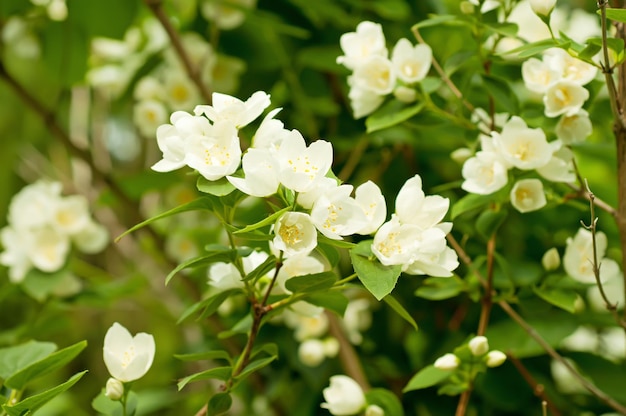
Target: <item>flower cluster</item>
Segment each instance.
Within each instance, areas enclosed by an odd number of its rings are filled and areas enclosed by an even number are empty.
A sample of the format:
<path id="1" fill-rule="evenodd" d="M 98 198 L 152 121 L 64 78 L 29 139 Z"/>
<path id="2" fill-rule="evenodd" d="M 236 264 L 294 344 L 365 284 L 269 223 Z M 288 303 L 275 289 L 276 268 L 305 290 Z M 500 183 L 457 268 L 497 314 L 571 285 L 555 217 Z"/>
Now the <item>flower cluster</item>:
<path id="1" fill-rule="evenodd" d="M 70 252 L 72 244 L 80 251 L 89 254 L 101 251 L 108 242 L 108 234 L 105 228 L 91 219 L 87 199 L 81 195 L 62 196 L 62 183 L 39 181 L 24 188 L 14 196 L 9 206 L 8 225 L 0 231 L 0 240 L 5 250 L 0 255 L 0 263 L 9 267 L 9 278 L 14 282 L 21 282 L 33 267 L 45 272 L 56 272 L 63 267 Z"/>
<path id="2" fill-rule="evenodd" d="M 373 112 L 381 105 L 387 95 L 393 93 L 400 101 L 411 102 L 416 99 L 416 92 L 412 87 L 424 79 L 429 71 L 432 60 L 432 50 L 427 44 L 414 45 L 406 38 L 400 39 L 395 45 L 389 58 L 385 37 L 380 24 L 365 21 L 358 24 L 356 31 L 343 34 L 340 39 L 340 44 L 344 55 L 337 58 L 337 63 L 342 64 L 353 72 L 348 81 L 350 88 L 349 97 L 355 118 L 360 118 Z"/>
<path id="3" fill-rule="evenodd" d="M 464 162 L 462 170 L 463 182 L 461 186 L 467 192 L 483 195 L 491 194 L 505 187 L 509 179 L 509 171 L 514 168 L 520 171 L 536 171 L 542 178 L 555 182 L 575 182 L 571 151 L 558 140 L 548 142 L 543 130 L 539 128 L 530 128 L 522 118 L 513 115 L 503 126 L 501 132 L 492 131 L 490 136 L 480 135 L 481 150 Z M 537 178 L 525 178 L 517 181 L 510 190 L 510 200 L 513 207 L 522 213 L 538 210 L 547 204 L 542 181 Z"/>

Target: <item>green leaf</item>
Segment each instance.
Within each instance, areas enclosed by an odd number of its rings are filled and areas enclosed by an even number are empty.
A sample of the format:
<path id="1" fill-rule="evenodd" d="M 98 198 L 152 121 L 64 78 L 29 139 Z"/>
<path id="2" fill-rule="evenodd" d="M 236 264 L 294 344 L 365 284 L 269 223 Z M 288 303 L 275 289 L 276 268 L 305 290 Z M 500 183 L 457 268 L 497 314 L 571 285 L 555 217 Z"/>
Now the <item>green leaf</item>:
<path id="1" fill-rule="evenodd" d="M 455 372 L 451 370 L 442 370 L 430 365 L 425 367 L 412 377 L 403 390 L 405 392 L 431 387 L 445 380 Z"/>
<path id="2" fill-rule="evenodd" d="M 271 356 L 267 357 L 253 361 L 247 365 L 243 371 L 237 376 L 238 379 L 242 379 L 246 377 L 250 374 L 259 370 L 265 367 L 278 358 L 275 354 Z"/>
<path id="3" fill-rule="evenodd" d="M 431 300 L 442 300 L 451 298 L 458 295 L 466 290 L 466 286 L 465 281 L 454 275 L 450 277 L 430 277 L 424 280 L 421 286 L 416 290 L 415 294 L 416 296 Z"/>
<path id="4" fill-rule="evenodd" d="M 466 383 L 450 383 L 442 386 L 438 389 L 437 394 L 441 395 L 456 396 L 468 390 L 470 386 Z"/>
<path id="5" fill-rule="evenodd" d="M 455 15 L 431 15 L 427 20 L 423 20 L 413 26 L 412 26 L 411 30 L 427 27 L 433 26 L 437 26 L 445 23 L 448 24 L 453 23 L 462 25 L 466 25 L 468 23 L 462 20 Z"/>
<path id="6" fill-rule="evenodd" d="M 606 17 L 612 20 L 626 23 L 626 9 L 618 8 L 606 8 Z M 599 15 L 602 12 L 599 10 L 596 11 Z"/>
<path id="7" fill-rule="evenodd" d="M 266 343 L 262 345 L 253 349 L 250 355 L 251 358 L 253 358 L 259 354 L 264 353 L 269 355 L 278 357 L 278 345 L 274 343 Z"/>
<path id="8" fill-rule="evenodd" d="M 116 238 L 115 241 L 118 241 L 126 235 L 146 226 L 156 221 L 182 212 L 202 210 L 214 210 L 214 205 L 212 199 L 209 197 L 202 197 L 200 198 L 167 211 L 148 219 L 130 228 Z"/>
<path id="9" fill-rule="evenodd" d="M 336 247 L 332 245 L 323 242 L 318 239 L 318 243 L 316 249 L 323 257 L 327 259 L 331 267 L 334 268 L 338 263 L 340 259 L 340 254 Z"/>
<path id="10" fill-rule="evenodd" d="M 518 25 L 514 23 L 506 22 L 500 22 L 496 23 L 483 24 L 488 31 L 502 35 L 508 37 L 516 37 L 518 30 Z"/>
<path id="11" fill-rule="evenodd" d="M 307 302 L 334 312 L 339 316 L 343 316 L 349 302 L 348 298 L 342 293 L 338 291 L 330 291 L 322 293 L 315 293 L 308 295 L 305 299 Z"/>
<path id="12" fill-rule="evenodd" d="M 234 288 L 219 292 L 211 296 L 192 305 L 183 312 L 177 322 L 179 324 L 192 315 L 203 309 L 204 309 L 201 315 L 198 319 L 202 319 L 212 315 L 227 298 L 234 294 L 242 292 L 240 288 Z"/>
<path id="13" fill-rule="evenodd" d="M 60 394 L 72 387 L 77 382 L 78 382 L 87 371 L 83 371 L 74 375 L 67 381 L 53 388 L 27 398 L 12 406 L 4 404 L 2 407 L 9 416 L 19 416 L 32 413 Z"/>
<path id="14" fill-rule="evenodd" d="M 598 45 L 593 43 L 589 43 L 578 55 L 578 57 L 582 60 L 589 60 L 593 57 L 599 52 L 600 52 L 602 48 L 601 45 Z"/>
<path id="15" fill-rule="evenodd" d="M 228 366 L 218 367 L 203 371 L 186 377 L 180 380 L 177 384 L 179 391 L 183 389 L 188 383 L 204 380 L 212 379 L 216 379 L 224 381 L 228 380 L 231 376 L 232 371 L 232 367 Z"/>
<path id="16" fill-rule="evenodd" d="M 453 220 L 460 215 L 473 210 L 485 207 L 491 205 L 494 201 L 493 195 L 489 195 L 467 194 L 456 202 L 453 206 L 451 212 L 451 219 Z"/>
<path id="17" fill-rule="evenodd" d="M 215 416 L 223 414 L 229 410 L 232 404 L 232 398 L 230 394 L 225 392 L 215 394 L 211 397 L 208 403 L 207 416 Z"/>
<path id="18" fill-rule="evenodd" d="M 323 272 L 321 273 L 310 274 L 292 277 L 286 280 L 285 287 L 293 293 L 298 293 L 315 292 L 325 290 L 331 288 L 337 280 L 337 278 L 334 272 Z"/>
<path id="19" fill-rule="evenodd" d="M 15 346 L 0 349 L 0 378 L 5 380 L 25 368 L 45 358 L 57 350 L 57 346 L 53 343 L 47 342 L 27 341 L 29 342 Z"/>
<path id="20" fill-rule="evenodd" d="M 215 181 L 210 181 L 202 176 L 199 176 L 197 180 L 197 189 L 201 192 L 209 194 L 220 197 L 228 195 L 236 189 L 225 177 Z"/>
<path id="21" fill-rule="evenodd" d="M 519 103 L 516 95 L 511 86 L 511 82 L 507 80 L 499 78 L 495 76 L 482 74 L 482 77 L 484 86 L 490 95 L 494 98 L 496 109 L 501 109 L 511 114 L 519 114 Z"/>
<path id="22" fill-rule="evenodd" d="M 365 394 L 368 405 L 377 405 L 383 409 L 385 416 L 404 416 L 404 412 L 400 401 L 397 396 L 387 389 L 379 388 L 373 388 L 366 392 Z"/>
<path id="23" fill-rule="evenodd" d="M 575 313 L 575 304 L 578 297 L 577 293 L 572 289 L 563 288 L 541 287 L 534 286 L 532 291 L 547 302 L 555 306 L 565 310 L 571 313 Z"/>
<path id="24" fill-rule="evenodd" d="M 58 351 L 51 354 L 45 358 L 33 363 L 10 376 L 5 382 L 6 386 L 18 390 L 23 390 L 29 382 L 33 381 L 62 367 L 77 356 L 87 345 L 87 341 L 81 341 L 71 346 Z"/>
<path id="25" fill-rule="evenodd" d="M 218 334 L 218 339 L 223 339 L 228 338 L 234 335 L 247 333 L 251 328 L 253 319 L 251 314 L 247 314 L 229 330 L 224 331 Z"/>
<path id="26" fill-rule="evenodd" d="M 182 361 L 194 361 L 209 360 L 222 359 L 227 361 L 232 364 L 230 355 L 227 351 L 221 350 L 212 350 L 198 353 L 180 354 L 174 354 L 174 357 Z"/>
<path id="27" fill-rule="evenodd" d="M 550 48 L 555 47 L 559 47 L 565 49 L 569 47 L 570 42 L 550 38 L 539 41 L 530 43 L 508 51 L 502 52 L 501 55 L 517 54 L 519 58 L 527 58 L 540 53 Z"/>
<path id="28" fill-rule="evenodd" d="M 263 263 L 258 266 L 252 271 L 245 276 L 242 280 L 245 281 L 251 281 L 255 284 L 258 279 L 267 274 L 271 271 L 276 269 L 277 265 L 277 259 L 274 255 L 269 255 L 267 259 Z"/>
<path id="29" fill-rule="evenodd" d="M 401 273 L 401 266 L 386 266 L 380 263 L 376 257 L 372 254 L 371 248 L 372 240 L 366 240 L 357 244 L 357 246 L 350 250 L 350 257 L 355 271 L 359 279 L 365 287 L 379 301 L 392 291 Z"/>
<path id="30" fill-rule="evenodd" d="M 343 240 L 341 240 L 331 239 L 321 234 L 319 234 L 317 238 L 318 238 L 318 244 L 323 243 L 334 247 L 341 248 L 349 249 L 354 248 L 356 244 L 349 241 Z"/>
<path id="31" fill-rule="evenodd" d="M 82 27 L 69 19 L 62 22 L 47 22 L 45 29 L 41 36 L 43 43 L 43 60 L 48 69 L 49 73 L 64 86 L 68 87 L 77 82 L 83 80 L 87 67 L 87 58 L 89 51 L 88 37 Z"/>
<path id="32" fill-rule="evenodd" d="M 487 239 L 491 238 L 492 235 L 495 234 L 499 227 L 503 224 L 506 219 L 508 214 L 505 209 L 492 210 L 494 209 L 487 209 L 481 213 L 476 221 L 476 229 L 480 235 Z"/>
<path id="33" fill-rule="evenodd" d="M 391 295 L 386 295 L 383 299 L 396 313 L 410 324 L 416 330 L 418 330 L 418 326 L 414 319 L 402 305 Z"/>
<path id="34" fill-rule="evenodd" d="M 390 127 L 405 121 L 417 114 L 424 108 L 424 104 L 420 102 L 408 105 L 397 100 L 390 100 L 382 106 L 371 115 L 367 117 L 365 124 L 366 124 L 367 133 L 370 133 Z"/>
<path id="35" fill-rule="evenodd" d="M 80 0 L 68 0 L 68 19 L 80 25 L 92 36 L 107 37 L 111 38 L 122 39 L 126 31 L 132 23 L 139 9 L 139 2 L 136 0 L 91 0 L 87 2 Z"/>
<path id="36" fill-rule="evenodd" d="M 258 229 L 275 223 L 278 219 L 280 217 L 285 213 L 291 210 L 291 207 L 285 207 L 260 221 L 254 224 L 249 225 L 241 229 L 235 231 L 234 234 L 238 234 L 253 231 Z"/>
<path id="37" fill-rule="evenodd" d="M 197 268 L 198 267 L 204 267 L 217 262 L 221 262 L 228 263 L 234 261 L 237 251 L 227 247 L 217 246 L 216 248 L 201 256 L 185 261 L 180 264 L 168 274 L 165 280 L 166 286 L 170 281 L 178 272 L 191 267 Z"/>

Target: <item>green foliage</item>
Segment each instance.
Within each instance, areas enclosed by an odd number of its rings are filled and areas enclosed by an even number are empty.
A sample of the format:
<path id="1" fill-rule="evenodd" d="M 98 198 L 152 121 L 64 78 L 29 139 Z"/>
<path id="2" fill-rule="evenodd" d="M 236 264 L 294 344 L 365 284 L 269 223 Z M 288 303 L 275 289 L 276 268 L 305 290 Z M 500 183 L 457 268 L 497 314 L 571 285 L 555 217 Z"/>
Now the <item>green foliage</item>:
<path id="1" fill-rule="evenodd" d="M 363 284 L 377 300 L 381 300 L 391 292 L 395 286 L 401 272 L 401 266 L 384 266 L 373 256 L 371 249 L 371 240 L 360 242 L 357 246 L 350 250 L 350 257 L 355 271 L 360 280 Z"/>

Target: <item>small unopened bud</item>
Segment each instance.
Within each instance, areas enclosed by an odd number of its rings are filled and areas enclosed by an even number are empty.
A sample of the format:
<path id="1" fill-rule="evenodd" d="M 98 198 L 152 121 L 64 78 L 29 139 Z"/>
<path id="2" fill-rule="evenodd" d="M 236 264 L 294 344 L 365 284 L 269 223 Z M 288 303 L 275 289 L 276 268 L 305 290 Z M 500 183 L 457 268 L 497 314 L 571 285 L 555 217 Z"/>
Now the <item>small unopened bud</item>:
<path id="1" fill-rule="evenodd" d="M 560 266 L 560 257 L 557 249 L 554 247 L 546 251 L 541 260 L 543 266 L 546 271 L 550 271 L 555 270 Z"/>
<path id="2" fill-rule="evenodd" d="M 474 156 L 474 154 L 470 149 L 465 147 L 461 147 L 451 152 L 450 157 L 457 163 L 461 165 L 467 160 L 473 156 Z"/>
<path id="3" fill-rule="evenodd" d="M 550 15 L 556 4 L 556 0 L 529 0 L 531 8 L 535 14 L 546 17 Z"/>
<path id="4" fill-rule="evenodd" d="M 488 352 L 486 356 L 486 365 L 491 368 L 500 366 L 504 363 L 506 359 L 506 355 L 502 352 L 497 350 L 493 350 L 493 351 Z"/>
<path id="5" fill-rule="evenodd" d="M 470 350 L 474 356 L 481 356 L 488 352 L 489 346 L 487 338 L 483 336 L 476 336 L 469 341 L 468 346 Z"/>
<path id="6" fill-rule="evenodd" d="M 109 378 L 106 383 L 105 394 L 106 397 L 114 401 L 118 401 L 123 397 L 124 391 L 124 386 L 122 382 L 114 378 Z"/>
<path id="7" fill-rule="evenodd" d="M 475 6 L 469 1 L 462 1 L 460 4 L 460 9 L 463 14 L 473 14 L 475 9 Z"/>
<path id="8" fill-rule="evenodd" d="M 384 416 L 385 414 L 384 410 L 379 406 L 377 405 L 370 405 L 366 408 L 365 415 L 366 416 Z"/>
<path id="9" fill-rule="evenodd" d="M 415 102 L 416 98 L 416 92 L 414 89 L 403 86 L 398 86 L 393 92 L 395 98 L 402 102 L 407 103 L 411 103 Z"/>
<path id="10" fill-rule="evenodd" d="M 338 353 L 340 349 L 340 345 L 338 340 L 333 337 L 329 337 L 323 340 L 323 347 L 324 353 L 326 356 L 331 358 L 337 356 Z"/>
<path id="11" fill-rule="evenodd" d="M 308 339 L 301 343 L 298 349 L 298 357 L 302 363 L 309 367 L 315 367 L 319 365 L 323 362 L 326 357 L 324 349 L 324 343 L 317 339 Z"/>
<path id="12" fill-rule="evenodd" d="M 460 362 L 459 358 L 455 354 L 447 353 L 436 360 L 433 367 L 443 370 L 453 370 L 457 368 Z"/>

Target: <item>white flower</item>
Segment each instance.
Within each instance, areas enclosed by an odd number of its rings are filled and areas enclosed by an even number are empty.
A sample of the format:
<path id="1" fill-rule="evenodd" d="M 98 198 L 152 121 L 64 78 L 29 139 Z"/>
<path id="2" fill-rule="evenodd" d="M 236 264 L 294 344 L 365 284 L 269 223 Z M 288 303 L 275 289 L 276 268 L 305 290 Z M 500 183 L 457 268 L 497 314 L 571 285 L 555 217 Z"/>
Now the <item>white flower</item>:
<path id="1" fill-rule="evenodd" d="M 560 48 L 551 48 L 544 52 L 544 61 L 548 62 L 550 66 L 559 70 L 561 78 L 563 79 L 571 81 L 581 86 L 586 85 L 594 79 L 597 73 L 597 68 L 593 65 L 590 64 L 570 55 L 568 52 Z"/>
<path id="2" fill-rule="evenodd" d="M 199 105 L 195 107 L 194 112 L 197 116 L 203 114 L 210 120 L 215 123 L 222 122 L 227 122 L 238 129 L 247 125 L 259 117 L 262 113 L 270 104 L 270 95 L 262 91 L 257 91 L 250 96 L 245 102 L 229 95 L 217 93 L 212 93 L 212 105 Z"/>
<path id="3" fill-rule="evenodd" d="M 364 235 L 370 234 L 374 232 L 385 222 L 387 210 L 386 209 L 386 202 L 379 187 L 373 181 L 368 181 L 356 187 L 354 200 L 362 209 L 368 222 L 360 229 L 356 233 Z"/>
<path id="4" fill-rule="evenodd" d="M 233 0 L 225 1 L 204 0 L 201 4 L 201 13 L 204 18 L 216 24 L 217 27 L 224 30 L 230 30 L 239 26 L 244 22 L 246 15 L 246 9 L 252 9 L 256 4 L 256 0 Z"/>
<path id="5" fill-rule="evenodd" d="M 394 265 L 408 265 L 413 261 L 414 255 L 419 248 L 418 242 L 421 236 L 422 230 L 418 226 L 411 224 L 402 224 L 395 215 L 391 220 L 385 223 L 380 227 L 375 236 L 371 248 L 373 253 L 383 265 L 389 266 Z"/>
<path id="6" fill-rule="evenodd" d="M 0 229 L 0 241 L 5 250 L 0 253 L 0 264 L 9 267 L 9 278 L 11 282 L 16 283 L 23 281 L 27 273 L 33 266 L 28 254 L 28 245 L 26 240 L 27 236 L 22 232 L 18 232 L 9 226 Z"/>
<path id="7" fill-rule="evenodd" d="M 133 120 L 139 131 L 143 136 L 150 137 L 154 136 L 158 127 L 167 121 L 167 112 L 162 102 L 152 99 L 148 99 L 137 102 L 134 107 L 133 114 Z"/>
<path id="8" fill-rule="evenodd" d="M 447 353 L 437 359 L 434 364 L 434 367 L 443 370 L 453 370 L 457 368 L 460 363 L 460 359 L 456 355 L 452 353 Z"/>
<path id="9" fill-rule="evenodd" d="M 140 79 L 137 83 L 134 90 L 133 95 L 134 98 L 139 101 L 149 100 L 162 101 L 165 99 L 165 92 L 161 81 L 154 77 L 150 76 L 145 76 Z"/>
<path id="10" fill-rule="evenodd" d="M 90 220 L 80 231 L 71 236 L 72 241 L 81 252 L 88 254 L 94 254 L 103 250 L 109 241 L 109 234 L 105 226 Z"/>
<path id="11" fill-rule="evenodd" d="M 238 288 L 243 288 L 245 285 L 239 272 L 235 266 L 231 263 L 218 262 L 211 265 L 208 270 L 208 275 L 209 277 L 208 284 L 220 291 Z"/>
<path id="12" fill-rule="evenodd" d="M 322 177 L 314 182 L 314 183 L 307 191 L 298 193 L 296 202 L 301 206 L 306 209 L 311 209 L 317 200 L 324 194 L 338 187 L 339 185 L 336 179 L 329 177 Z"/>
<path id="13" fill-rule="evenodd" d="M 570 80 L 563 79 L 552 84 L 546 91 L 543 99 L 545 107 L 544 114 L 548 117 L 556 117 L 561 115 L 572 116 L 578 113 L 581 109 L 584 103 L 589 97 L 589 92 L 582 86 Z"/>
<path id="14" fill-rule="evenodd" d="M 464 179 L 461 188 L 470 193 L 483 195 L 487 195 L 497 191 L 504 187 L 508 181 L 507 168 L 498 155 L 494 152 L 479 151 L 475 156 L 466 160 L 462 168 L 462 175 Z"/>
<path id="15" fill-rule="evenodd" d="M 274 156 L 274 154 L 270 149 L 264 148 L 249 148 L 242 158 L 242 166 L 245 177 L 239 178 L 231 176 L 227 176 L 228 181 L 241 191 L 248 195 L 260 197 L 267 197 L 277 192 L 280 183 L 278 175 L 279 167 L 278 163 Z"/>
<path id="16" fill-rule="evenodd" d="M 276 155 L 279 165 L 279 176 L 281 183 L 287 188 L 299 192 L 306 192 L 313 188 L 317 182 L 327 174 L 331 167 L 333 156 L 333 151 L 331 143 L 323 140 L 318 140 L 312 143 L 307 147 L 303 137 L 297 130 L 292 130 L 288 138 L 284 139 Z"/>
<path id="17" fill-rule="evenodd" d="M 555 128 L 555 132 L 558 138 L 566 145 L 578 144 L 584 141 L 592 132 L 592 124 L 589 118 L 588 112 L 583 109 L 570 116 L 565 115 L 561 116 Z"/>
<path id="18" fill-rule="evenodd" d="M 337 63 L 342 64 L 348 68 L 353 70 L 360 65 L 366 60 L 372 56 L 387 56 L 387 51 L 385 38 L 380 24 L 365 21 L 358 24 L 356 31 L 343 34 L 340 39 L 340 44 L 344 55 L 337 58 Z"/>
<path id="19" fill-rule="evenodd" d="M 353 113 L 354 118 L 358 119 L 370 114 L 376 110 L 384 101 L 384 96 L 369 90 L 355 86 L 353 81 L 353 77 L 351 75 L 348 79 L 348 83 L 351 87 L 348 95 Z"/>
<path id="20" fill-rule="evenodd" d="M 73 195 L 58 199 L 55 203 L 50 206 L 52 212 L 51 225 L 60 233 L 70 235 L 75 234 L 84 229 L 91 220 L 89 212 L 88 201 L 83 195 Z"/>
<path id="21" fill-rule="evenodd" d="M 543 256 L 541 261 L 542 265 L 546 271 L 550 271 L 555 270 L 559 267 L 561 262 L 560 257 L 558 251 L 554 246 L 552 248 L 545 252 Z"/>
<path id="22" fill-rule="evenodd" d="M 543 183 L 538 179 L 533 178 L 529 179 L 522 179 L 516 182 L 510 192 L 510 198 L 512 206 L 521 213 L 531 212 L 540 209 L 546 205 L 546 199 L 543 187 Z"/>
<path id="23" fill-rule="evenodd" d="M 189 110 L 199 99 L 199 95 L 195 86 L 185 73 L 177 69 L 168 71 L 164 77 L 164 84 L 165 100 L 172 109 L 179 110 Z"/>
<path id="24" fill-rule="evenodd" d="M 165 124 L 158 127 L 156 132 L 157 144 L 162 153 L 162 160 L 153 165 L 152 169 L 158 172 L 166 172 L 178 169 L 185 166 L 185 143 L 190 135 L 207 135 L 211 130 L 211 126 L 207 119 L 203 117 L 195 117 L 183 111 L 176 111 L 170 117 L 171 124 Z"/>
<path id="25" fill-rule="evenodd" d="M 252 144 L 253 148 L 262 149 L 275 149 L 279 148 L 282 141 L 290 135 L 290 131 L 284 128 L 283 122 L 273 118 L 282 108 L 276 108 L 269 112 L 265 117 L 259 126 L 252 140 Z"/>
<path id="26" fill-rule="evenodd" d="M 236 128 L 231 124 L 227 122 L 221 122 L 213 125 L 212 131 L 209 136 L 197 135 L 190 136 L 185 143 L 185 162 L 188 166 L 197 170 L 202 176 L 211 181 L 220 179 L 235 172 L 237 169 L 241 160 L 241 150 Z"/>
<path id="27" fill-rule="evenodd" d="M 523 170 L 529 170 L 541 167 L 548 163 L 552 154 L 552 150 L 546 139 L 545 133 L 539 128 L 534 129 L 528 128 L 524 120 L 514 115 L 504 126 L 501 133 L 492 132 L 494 143 L 503 159 L 513 166 Z"/>
<path id="28" fill-rule="evenodd" d="M 595 277 L 593 271 L 593 245 L 591 232 L 581 227 L 573 238 L 568 238 L 564 255 L 563 256 L 563 266 L 568 275 L 574 279 L 583 283 L 595 283 Z M 600 277 L 603 282 L 619 272 L 619 268 L 613 260 L 604 258 L 608 244 L 607 235 L 600 231 L 596 232 L 596 246 L 597 258 L 600 263 Z"/>
<path id="29" fill-rule="evenodd" d="M 107 380 L 106 385 L 105 392 L 105 396 L 111 400 L 115 401 L 120 400 L 123 396 L 124 390 L 124 386 L 122 382 L 112 377 Z"/>
<path id="30" fill-rule="evenodd" d="M 403 223 L 415 225 L 424 230 L 433 227 L 441 221 L 447 212 L 449 205 L 449 200 L 438 195 L 426 196 L 422 189 L 422 181 L 420 175 L 417 175 L 407 180 L 400 190 L 396 198 L 395 205 L 395 211 L 399 220 Z"/>
<path id="31" fill-rule="evenodd" d="M 8 210 L 8 222 L 15 228 L 20 230 L 33 228 L 45 225 L 49 223 L 52 212 L 49 208 L 61 197 L 62 185 L 58 182 L 53 182 L 39 181 L 25 187 L 12 198 Z"/>
<path id="32" fill-rule="evenodd" d="M 419 82 L 425 78 L 430 68 L 432 60 L 432 50 L 428 45 L 424 44 L 413 45 L 407 38 L 401 38 L 396 44 L 392 52 L 391 62 L 399 79 L 409 84 Z"/>
<path id="33" fill-rule="evenodd" d="M 553 151 L 553 153 L 551 158 L 547 164 L 535 170 L 544 178 L 553 182 L 558 182 L 571 183 L 576 181 L 576 176 L 573 163 L 573 153 L 569 148 L 563 147 L 561 141 L 557 140 L 549 143 Z"/>
<path id="34" fill-rule="evenodd" d="M 343 318 L 343 323 L 348 337 L 351 343 L 356 345 L 361 344 L 363 338 L 362 333 L 370 327 L 372 323 L 372 305 L 367 299 L 359 298 L 350 301 L 347 306 Z"/>
<path id="35" fill-rule="evenodd" d="M 438 277 L 448 277 L 452 275 L 452 271 L 456 269 L 459 265 L 458 257 L 455 251 L 445 245 L 445 238 L 438 234 L 433 238 L 431 249 L 423 250 L 417 255 L 414 261 L 403 270 L 406 274 L 417 275 L 426 275 Z"/>
<path id="36" fill-rule="evenodd" d="M 32 230 L 27 239 L 28 243 L 28 255 L 30 260 L 35 267 L 45 272 L 55 272 L 62 268 L 65 262 L 70 249 L 70 241 L 67 235 L 60 233 L 52 227 L 47 226 Z"/>
<path id="37" fill-rule="evenodd" d="M 599 343 L 598 330 L 590 326 L 579 326 L 576 330 L 561 341 L 559 346 L 568 350 L 575 351 L 581 351 L 594 353 L 598 351 L 599 347 Z"/>
<path id="38" fill-rule="evenodd" d="M 489 346 L 487 338 L 483 336 L 475 336 L 469 341 L 468 346 L 473 356 L 481 356 L 489 351 Z"/>
<path id="39" fill-rule="evenodd" d="M 350 196 L 353 187 L 350 185 L 341 185 L 329 190 L 318 197 L 313 206 L 310 213 L 312 221 L 320 232 L 330 239 L 340 239 L 344 236 L 354 234 L 368 225 L 368 220 L 361 206 Z"/>
<path id="40" fill-rule="evenodd" d="M 330 385 L 322 391 L 325 401 L 320 407 L 327 409 L 332 415 L 339 416 L 347 416 L 356 414 L 362 411 L 366 405 L 366 399 L 362 389 L 356 381 L 349 377 L 344 375 L 335 375 L 330 378 Z"/>
<path id="41" fill-rule="evenodd" d="M 507 357 L 505 356 L 507 355 L 502 352 L 497 350 L 492 350 L 487 353 L 486 358 L 486 366 L 492 368 L 497 367 L 501 365 L 505 362 Z"/>
<path id="42" fill-rule="evenodd" d="M 316 367 L 320 365 L 324 360 L 326 356 L 324 348 L 324 344 L 321 340 L 317 339 L 307 339 L 300 344 L 298 348 L 298 357 L 300 361 L 304 364 L 309 367 Z"/>
<path id="43" fill-rule="evenodd" d="M 283 264 L 279 271 L 276 279 L 276 283 L 274 287 L 274 292 L 279 293 L 291 293 L 285 286 L 287 280 L 292 277 L 297 276 L 320 273 L 324 271 L 324 265 L 321 261 L 314 257 L 309 255 L 294 255 L 296 256 L 291 256 L 284 260 Z"/>
<path id="44" fill-rule="evenodd" d="M 393 90 L 396 84 L 396 73 L 391 61 L 385 57 L 381 56 L 372 56 L 357 67 L 355 69 L 351 78 L 354 87 L 372 92 L 379 95 L 383 95 L 390 94 Z"/>
<path id="45" fill-rule="evenodd" d="M 542 16 L 549 16 L 556 4 L 556 0 L 528 0 L 532 9 L 535 14 Z"/>
<path id="46" fill-rule="evenodd" d="M 103 351 L 104 361 L 107 368 L 112 377 L 122 382 L 128 382 L 136 380 L 144 376 L 152 364 L 155 353 L 155 344 L 153 336 L 146 333 L 138 333 L 133 337 L 125 327 L 116 322 L 110 327 L 105 336 Z"/>
<path id="47" fill-rule="evenodd" d="M 561 78 L 561 72 L 556 68 L 550 66 L 547 62 L 534 58 L 530 58 L 522 64 L 522 76 L 526 87 L 531 91 L 542 94 L 545 93 L 549 86 Z"/>
<path id="48" fill-rule="evenodd" d="M 610 267 L 614 269 L 607 274 L 603 269 L 600 274 L 604 275 L 602 285 L 603 289 L 607 298 L 611 304 L 617 304 L 618 309 L 622 309 L 626 303 L 624 300 L 624 280 L 616 263 L 608 259 L 604 259 L 602 263 L 604 268 L 608 260 Z M 595 284 L 588 287 L 586 295 L 590 310 L 602 312 L 607 312 L 607 308 L 606 303 L 601 294 L 598 286 Z"/>
<path id="49" fill-rule="evenodd" d="M 297 255 L 304 255 L 310 253 L 317 245 L 317 231 L 309 215 L 301 212 L 287 212 L 280 217 L 276 222 L 274 226 L 274 235 L 273 244 L 275 248 L 284 252 L 286 257 Z"/>

